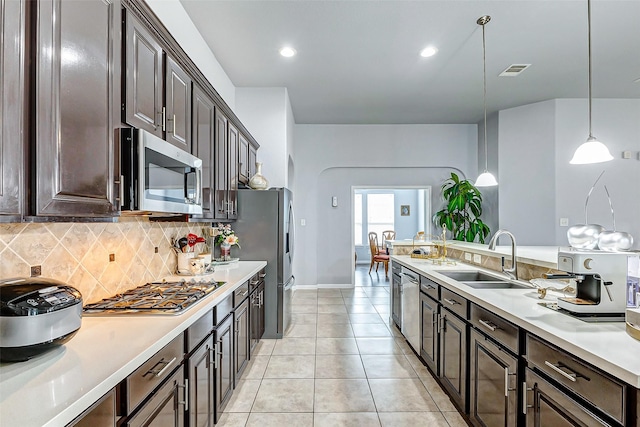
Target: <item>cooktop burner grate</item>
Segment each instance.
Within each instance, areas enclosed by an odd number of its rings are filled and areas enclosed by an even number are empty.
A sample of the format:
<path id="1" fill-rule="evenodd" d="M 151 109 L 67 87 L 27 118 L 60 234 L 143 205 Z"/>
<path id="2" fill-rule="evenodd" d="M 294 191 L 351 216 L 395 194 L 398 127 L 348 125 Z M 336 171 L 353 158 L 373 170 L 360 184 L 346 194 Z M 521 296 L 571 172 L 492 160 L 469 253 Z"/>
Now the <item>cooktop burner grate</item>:
<path id="1" fill-rule="evenodd" d="M 83 316 L 100 316 L 116 314 L 180 314 L 192 306 L 199 300 L 227 282 L 198 282 L 192 281 L 168 282 L 157 282 L 149 283 L 91 304 L 87 304 L 83 309 Z"/>

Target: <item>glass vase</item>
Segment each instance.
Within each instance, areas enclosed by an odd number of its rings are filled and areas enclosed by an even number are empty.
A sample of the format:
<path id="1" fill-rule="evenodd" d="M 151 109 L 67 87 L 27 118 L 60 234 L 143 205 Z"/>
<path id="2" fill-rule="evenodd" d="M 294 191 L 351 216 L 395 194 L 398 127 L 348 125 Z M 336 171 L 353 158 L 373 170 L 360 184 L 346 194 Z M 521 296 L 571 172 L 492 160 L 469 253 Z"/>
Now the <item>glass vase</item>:
<path id="1" fill-rule="evenodd" d="M 231 258 L 231 245 L 222 244 L 220 247 L 220 259 L 223 261 L 229 261 Z"/>

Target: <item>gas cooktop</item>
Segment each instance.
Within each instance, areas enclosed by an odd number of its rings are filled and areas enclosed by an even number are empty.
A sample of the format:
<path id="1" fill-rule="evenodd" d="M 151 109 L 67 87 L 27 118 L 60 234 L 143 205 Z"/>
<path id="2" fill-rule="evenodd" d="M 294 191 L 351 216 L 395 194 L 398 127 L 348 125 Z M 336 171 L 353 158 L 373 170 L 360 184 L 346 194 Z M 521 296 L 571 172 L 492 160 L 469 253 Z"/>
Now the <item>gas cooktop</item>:
<path id="1" fill-rule="evenodd" d="M 152 282 L 102 300 L 98 302 L 85 305 L 83 309 L 83 316 L 101 316 L 117 314 L 174 315 L 181 314 L 205 296 L 226 283 L 215 281 L 196 281 L 192 279 L 188 281 L 170 282 Z"/>

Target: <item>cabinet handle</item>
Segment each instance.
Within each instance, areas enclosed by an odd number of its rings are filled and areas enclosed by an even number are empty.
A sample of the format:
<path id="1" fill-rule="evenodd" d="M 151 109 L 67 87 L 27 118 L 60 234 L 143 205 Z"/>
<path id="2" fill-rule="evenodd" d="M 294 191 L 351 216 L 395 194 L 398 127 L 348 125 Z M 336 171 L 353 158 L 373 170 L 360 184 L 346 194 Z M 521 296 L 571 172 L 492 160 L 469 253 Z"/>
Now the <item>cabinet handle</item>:
<path id="1" fill-rule="evenodd" d="M 555 371 L 560 374 L 567 379 L 573 382 L 576 382 L 578 375 L 578 374 L 569 370 L 569 372 L 566 372 L 560 368 L 564 368 L 567 369 L 567 367 L 560 362 L 554 365 L 554 364 L 550 362 L 545 360 L 545 365 L 551 368 Z"/>
<path id="2" fill-rule="evenodd" d="M 264 279 L 266 277 L 266 273 L 260 273 L 259 276 L 260 279 Z"/>
<path id="3" fill-rule="evenodd" d="M 188 379 L 184 379 L 184 386 L 180 385 L 177 385 L 178 390 L 179 389 L 183 388 L 184 390 L 184 400 L 182 401 L 178 400 L 178 405 L 184 405 L 184 408 L 185 412 L 188 411 L 189 406 L 188 397 Z"/>
<path id="4" fill-rule="evenodd" d="M 241 294 L 241 297 L 243 297 L 247 295 L 249 291 L 248 290 L 244 292 Z"/>
<path id="5" fill-rule="evenodd" d="M 172 133 L 175 137 L 176 131 L 176 116 L 174 113 L 173 117 L 173 121 L 172 125 L 173 131 L 172 129 Z"/>
<path id="6" fill-rule="evenodd" d="M 444 298 L 444 301 L 453 306 L 458 305 L 456 304 L 460 304 L 460 303 L 452 299 L 450 299 Z"/>
<path id="7" fill-rule="evenodd" d="M 252 281 L 254 280 L 250 281 L 250 285 L 252 286 L 256 286 L 259 282 L 258 280 Z"/>
<path id="8" fill-rule="evenodd" d="M 491 324 L 490 321 L 487 321 L 480 319 L 477 321 L 483 326 L 490 330 L 490 331 L 495 332 L 496 330 L 497 329 L 501 329 L 495 325 Z"/>
<path id="9" fill-rule="evenodd" d="M 153 368 L 146 372 L 143 376 L 143 378 L 150 374 L 154 375 L 156 377 L 161 377 L 164 373 L 177 359 L 177 357 L 174 357 L 173 359 L 167 362 L 162 358 L 157 364 L 153 366 Z M 160 369 L 153 369 L 159 366 L 160 365 L 165 365 Z"/>
<path id="10" fill-rule="evenodd" d="M 425 287 L 428 289 L 436 289 L 435 287 L 427 283 L 425 283 L 424 286 Z"/>
<path id="11" fill-rule="evenodd" d="M 209 348 L 209 364 L 214 366 L 214 369 L 217 368 L 216 363 L 215 356 L 215 352 L 214 348 Z"/>
<path id="12" fill-rule="evenodd" d="M 514 373 L 509 373 L 508 367 L 506 367 L 504 368 L 505 374 L 505 383 L 504 396 L 507 397 L 508 397 L 508 393 L 511 391 L 515 391 L 517 389 L 513 388 L 509 388 L 509 376 L 512 375 L 517 375 Z"/>
<path id="13" fill-rule="evenodd" d="M 162 130 L 163 132 L 166 131 L 166 109 L 164 106 L 162 109 Z"/>
<path id="14" fill-rule="evenodd" d="M 527 398 L 527 394 L 528 392 L 533 390 L 533 388 L 527 388 L 527 384 L 525 380 L 522 384 L 522 391 L 523 389 L 522 396 L 522 411 L 524 415 L 527 415 L 527 409 L 529 408 L 533 408 L 533 405 L 528 405 Z"/>
<path id="15" fill-rule="evenodd" d="M 222 353 L 219 353 L 218 350 L 218 346 L 219 342 L 216 342 L 214 346 L 214 367 L 217 371 L 219 367 L 219 360 L 218 355 Z"/>

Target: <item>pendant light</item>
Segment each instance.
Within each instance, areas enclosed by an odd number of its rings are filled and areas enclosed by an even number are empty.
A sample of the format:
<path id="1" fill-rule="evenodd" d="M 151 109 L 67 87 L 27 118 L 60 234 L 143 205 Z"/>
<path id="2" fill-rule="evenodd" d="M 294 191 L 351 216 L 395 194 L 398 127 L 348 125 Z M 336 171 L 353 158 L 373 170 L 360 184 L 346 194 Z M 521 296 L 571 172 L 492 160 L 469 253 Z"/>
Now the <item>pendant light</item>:
<path id="1" fill-rule="evenodd" d="M 489 15 L 485 15 L 477 19 L 476 23 L 482 26 L 483 56 L 483 91 L 484 113 L 484 139 L 485 165 L 484 172 L 479 175 L 475 183 L 475 187 L 482 187 L 497 186 L 498 183 L 494 176 L 488 171 L 488 161 L 487 138 L 487 112 L 486 89 L 487 84 L 486 81 L 486 55 L 485 32 L 485 25 L 490 21 L 491 17 Z"/>
<path id="2" fill-rule="evenodd" d="M 591 58 L 591 1 L 587 0 L 588 30 L 588 117 L 589 135 L 586 142 L 579 146 L 570 162 L 572 164 L 588 164 L 599 163 L 614 160 L 605 144 L 597 140 L 592 133 L 592 93 Z"/>

